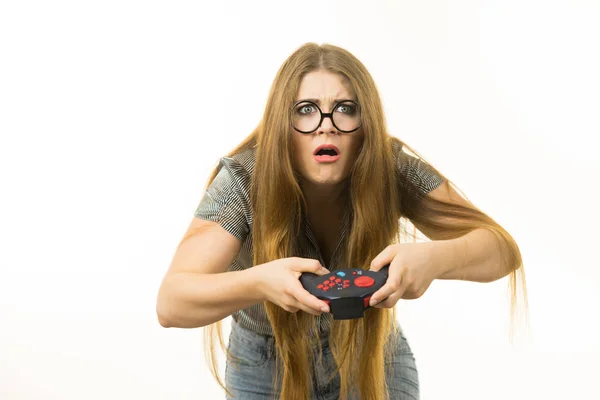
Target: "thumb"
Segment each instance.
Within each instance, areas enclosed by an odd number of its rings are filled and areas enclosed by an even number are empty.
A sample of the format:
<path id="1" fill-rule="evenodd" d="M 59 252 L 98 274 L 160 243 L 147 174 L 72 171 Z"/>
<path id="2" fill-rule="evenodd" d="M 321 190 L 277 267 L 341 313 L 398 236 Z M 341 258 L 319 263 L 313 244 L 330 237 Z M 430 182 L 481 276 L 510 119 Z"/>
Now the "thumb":
<path id="1" fill-rule="evenodd" d="M 319 260 L 303 258 L 299 260 L 299 262 L 295 264 L 293 268 L 297 271 L 302 272 L 308 272 L 313 273 L 319 275 L 324 275 L 329 273 L 330 271 L 322 266 Z"/>
<path id="2" fill-rule="evenodd" d="M 378 271 L 385 266 L 390 264 L 396 254 L 398 250 L 397 250 L 396 246 L 391 245 L 387 247 L 374 258 L 371 263 L 370 268 L 371 271 Z"/>

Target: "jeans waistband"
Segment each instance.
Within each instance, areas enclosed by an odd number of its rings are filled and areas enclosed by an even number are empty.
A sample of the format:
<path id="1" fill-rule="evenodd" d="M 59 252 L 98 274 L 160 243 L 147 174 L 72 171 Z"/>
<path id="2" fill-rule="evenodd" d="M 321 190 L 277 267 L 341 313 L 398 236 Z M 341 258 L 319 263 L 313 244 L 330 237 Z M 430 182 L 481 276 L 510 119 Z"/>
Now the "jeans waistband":
<path id="1" fill-rule="evenodd" d="M 232 318 L 231 321 L 231 332 L 230 334 L 250 348 L 257 349 L 267 349 L 274 354 L 275 350 L 275 337 L 270 335 L 263 335 L 249 329 L 241 325 L 239 322 Z M 329 348 L 329 333 L 324 334 L 319 336 L 322 348 Z M 398 323 L 396 321 L 396 327 L 398 330 L 399 336 L 404 336 Z"/>
<path id="2" fill-rule="evenodd" d="M 263 335 L 249 329 L 241 325 L 239 322 L 232 318 L 231 321 L 231 335 L 235 335 L 236 339 L 253 348 L 267 348 L 270 350 L 275 350 L 275 337 L 270 335 Z M 322 347 L 329 347 L 329 333 L 319 335 Z"/>

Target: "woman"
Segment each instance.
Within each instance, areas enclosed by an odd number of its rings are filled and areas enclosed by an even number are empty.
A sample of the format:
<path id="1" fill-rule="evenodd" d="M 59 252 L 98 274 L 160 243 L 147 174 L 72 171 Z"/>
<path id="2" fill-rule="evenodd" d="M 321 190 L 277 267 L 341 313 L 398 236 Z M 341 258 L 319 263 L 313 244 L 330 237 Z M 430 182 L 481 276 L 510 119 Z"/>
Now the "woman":
<path id="1" fill-rule="evenodd" d="M 394 306 L 399 299 L 420 298 L 434 279 L 461 279 L 488 283 L 510 273 L 514 306 L 518 270 L 522 278 L 521 255 L 512 237 L 497 223 L 458 194 L 445 177 L 400 140 L 386 133 L 383 109 L 373 79 L 360 61 L 347 51 L 336 46 L 307 43 L 295 51 L 282 65 L 273 83 L 262 120 L 257 128 L 217 166 L 160 288 L 156 309 L 161 325 L 168 327 L 208 327 L 207 346 L 213 373 L 230 398 L 253 399 L 281 398 L 286 399 L 419 399 L 418 375 L 411 349 L 396 320 Z M 390 263 L 387 283 L 374 294 L 363 318 L 333 321 L 327 304 L 304 290 L 298 280 L 303 271 L 323 275 L 334 269 L 350 267 L 377 270 Z M 223 349 L 220 321 L 232 315 L 224 386 L 218 375 L 213 343 L 216 333 Z M 400 243 L 401 235 L 409 221 L 431 240 L 423 242 Z"/>

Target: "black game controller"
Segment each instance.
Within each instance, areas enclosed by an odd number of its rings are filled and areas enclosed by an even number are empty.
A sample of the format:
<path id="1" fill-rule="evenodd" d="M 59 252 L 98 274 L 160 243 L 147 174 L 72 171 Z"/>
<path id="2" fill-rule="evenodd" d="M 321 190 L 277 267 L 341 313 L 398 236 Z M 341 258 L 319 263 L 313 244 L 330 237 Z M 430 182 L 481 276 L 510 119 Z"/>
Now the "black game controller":
<path id="1" fill-rule="evenodd" d="M 320 276 L 312 273 L 303 273 L 300 278 L 300 282 L 307 291 L 328 304 L 334 320 L 353 319 L 364 317 L 364 311 L 370 307 L 369 302 L 372 294 L 374 293 L 384 285 L 388 277 L 389 263 L 377 271 L 370 271 L 357 268 L 346 268 L 333 271 L 328 274 Z"/>

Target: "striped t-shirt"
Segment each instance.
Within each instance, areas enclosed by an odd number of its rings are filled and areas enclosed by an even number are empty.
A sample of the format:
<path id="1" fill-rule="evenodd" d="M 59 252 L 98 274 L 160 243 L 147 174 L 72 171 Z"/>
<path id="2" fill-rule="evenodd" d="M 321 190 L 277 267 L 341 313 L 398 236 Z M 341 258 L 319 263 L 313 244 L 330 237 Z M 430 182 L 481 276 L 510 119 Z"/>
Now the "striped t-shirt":
<path id="1" fill-rule="evenodd" d="M 253 263 L 252 231 L 253 219 L 250 197 L 251 176 L 255 163 L 255 149 L 249 149 L 230 157 L 221 157 L 217 175 L 205 192 L 194 214 L 201 219 L 218 222 L 223 228 L 241 241 L 242 246 L 238 255 L 229 268 L 229 271 L 239 271 L 252 267 Z M 425 194 L 439 186 L 444 181 L 425 162 L 406 153 L 394 143 L 394 148 L 398 153 L 397 168 Z M 334 271 L 339 264 L 341 253 L 338 248 L 348 234 L 349 222 L 346 218 L 335 250 L 328 265 L 324 262 L 314 234 L 307 220 L 303 218 L 302 234 L 298 239 L 298 246 L 301 252 L 300 257 L 320 260 L 322 266 Z M 242 326 L 259 334 L 273 336 L 273 332 L 263 303 L 261 302 L 232 313 L 232 318 Z M 330 331 L 332 314 L 324 313 L 316 317 L 322 334 Z"/>

